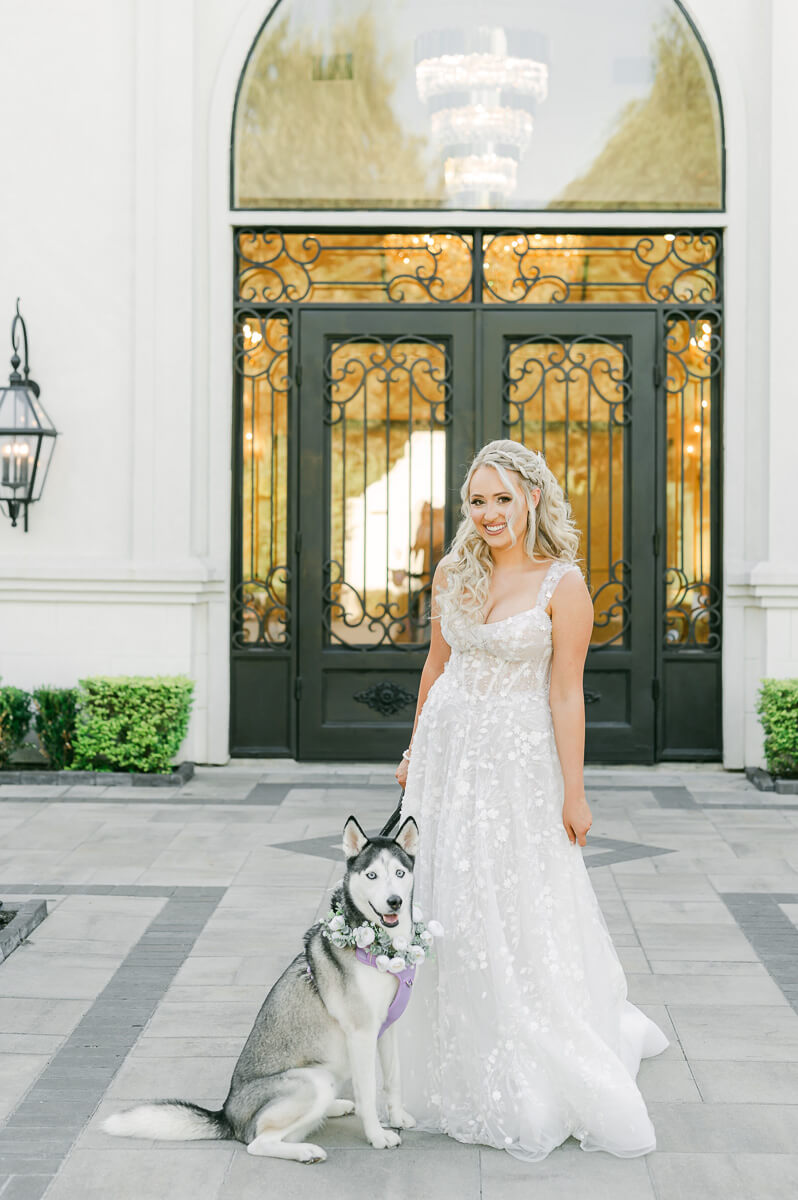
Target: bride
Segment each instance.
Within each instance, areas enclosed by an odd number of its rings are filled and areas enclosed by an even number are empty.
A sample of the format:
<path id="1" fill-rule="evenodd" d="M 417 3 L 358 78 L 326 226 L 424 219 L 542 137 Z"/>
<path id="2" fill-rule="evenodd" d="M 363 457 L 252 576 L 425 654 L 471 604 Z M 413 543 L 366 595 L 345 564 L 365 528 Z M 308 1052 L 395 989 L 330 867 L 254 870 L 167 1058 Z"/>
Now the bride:
<path id="1" fill-rule="evenodd" d="M 415 816 L 422 832 L 414 896 L 424 915 L 442 922 L 446 934 L 436 945 L 436 959 L 419 971 L 413 1002 L 398 1027 L 406 1104 L 422 1129 L 442 1131 L 463 1142 L 487 1144 L 529 1161 L 540 1160 L 571 1135 L 587 1150 L 604 1150 L 619 1156 L 645 1155 L 656 1147 L 654 1130 L 635 1080 L 641 1058 L 661 1052 L 669 1043 L 658 1027 L 626 999 L 625 977 L 580 854 L 592 821 L 583 786 L 584 710 L 582 675 L 594 618 L 590 596 L 575 561 L 578 539 L 562 489 L 540 455 L 511 440 L 488 443 L 474 459 L 462 489 L 463 519 L 433 581 L 431 646 L 421 680 L 413 737 L 396 774 L 405 790 L 401 817 Z"/>

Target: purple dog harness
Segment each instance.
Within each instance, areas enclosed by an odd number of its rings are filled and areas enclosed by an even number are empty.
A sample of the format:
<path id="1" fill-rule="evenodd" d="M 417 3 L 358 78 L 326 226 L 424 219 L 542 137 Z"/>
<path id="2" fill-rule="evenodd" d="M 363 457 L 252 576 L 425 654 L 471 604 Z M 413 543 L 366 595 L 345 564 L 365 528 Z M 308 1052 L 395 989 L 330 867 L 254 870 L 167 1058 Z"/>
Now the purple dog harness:
<path id="1" fill-rule="evenodd" d="M 409 1002 L 416 972 L 416 966 L 410 966 L 394 974 L 398 984 L 396 993 L 389 1007 L 386 1018 L 379 1032 L 378 1038 L 403 1014 Z M 358 961 L 376 968 L 376 955 L 357 946 L 355 953 Z"/>

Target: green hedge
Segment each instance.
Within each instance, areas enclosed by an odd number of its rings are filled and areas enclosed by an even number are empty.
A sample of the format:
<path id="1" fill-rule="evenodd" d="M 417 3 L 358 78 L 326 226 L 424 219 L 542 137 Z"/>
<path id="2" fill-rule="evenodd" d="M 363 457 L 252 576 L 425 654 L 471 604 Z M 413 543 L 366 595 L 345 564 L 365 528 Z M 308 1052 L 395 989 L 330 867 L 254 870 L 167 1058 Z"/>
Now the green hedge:
<path id="1" fill-rule="evenodd" d="M 78 688 L 58 688 L 42 687 L 35 690 L 32 695 L 34 704 L 34 728 L 38 736 L 41 749 L 48 759 L 49 767 L 55 770 L 67 769 L 73 762 L 79 697 Z"/>
<path id="2" fill-rule="evenodd" d="M 20 746 L 28 730 L 31 716 L 31 698 L 29 694 L 15 686 L 0 687 L 0 766 L 5 766 L 11 756 Z"/>
<path id="3" fill-rule="evenodd" d="M 162 677 L 97 677 L 81 680 L 77 723 L 72 768 L 105 771 L 168 772 L 186 734 L 193 698 L 193 682 L 185 676 Z"/>
<path id="4" fill-rule="evenodd" d="M 768 771 L 773 775 L 784 778 L 798 778 L 798 679 L 763 679 L 760 687 L 757 709 L 765 735 L 764 747 Z"/>

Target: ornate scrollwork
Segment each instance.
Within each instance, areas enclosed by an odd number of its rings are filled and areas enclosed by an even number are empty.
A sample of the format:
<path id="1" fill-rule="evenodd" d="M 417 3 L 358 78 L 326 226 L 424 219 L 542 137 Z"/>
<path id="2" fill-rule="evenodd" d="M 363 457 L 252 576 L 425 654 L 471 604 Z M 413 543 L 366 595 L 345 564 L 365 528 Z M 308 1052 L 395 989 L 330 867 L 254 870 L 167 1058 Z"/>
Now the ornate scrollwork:
<path id="1" fill-rule="evenodd" d="M 431 301 L 450 303 L 471 298 L 471 270 L 465 276 L 465 281 L 460 285 L 452 272 L 447 273 L 442 268 L 446 266 L 448 259 L 456 258 L 459 250 L 461 262 L 464 258 L 471 264 L 471 241 L 461 234 L 448 231 L 435 231 L 417 238 L 418 244 L 408 243 L 408 235 L 402 235 L 404 242 L 393 251 L 401 257 L 403 265 L 412 265 L 413 258 L 424 255 L 411 272 L 401 272 L 386 282 L 386 297 L 393 303 L 423 300 L 425 296 Z"/>
<path id="2" fill-rule="evenodd" d="M 455 232 L 363 234 L 317 233 L 288 233 L 274 229 L 241 229 L 236 236 L 237 270 L 237 294 L 240 300 L 251 303 L 280 303 L 324 299 L 329 295 L 339 302 L 381 297 L 392 303 L 417 302 L 452 303 L 472 298 L 472 237 Z"/>
<path id="3" fill-rule="evenodd" d="M 423 597 L 429 593 L 429 584 L 414 596 L 422 615 L 417 617 L 407 611 L 403 596 L 401 600 L 383 600 L 374 602 L 369 611 L 364 597 L 358 589 L 344 578 L 343 569 L 340 563 L 331 559 L 325 563 L 326 584 L 323 591 L 323 624 L 332 643 L 342 645 L 362 645 L 370 651 L 387 645 L 398 650 L 419 650 L 420 643 L 414 640 L 402 641 L 409 628 L 417 633 L 425 624 Z M 362 636 L 369 634 L 368 642 L 351 642 L 341 636 L 341 629 L 359 630 Z"/>
<path id="4" fill-rule="evenodd" d="M 686 572 L 678 567 L 667 567 L 665 573 L 665 583 L 669 598 L 664 615 L 664 640 L 666 648 L 681 650 L 685 649 L 716 650 L 721 646 L 721 600 L 719 588 L 704 580 L 690 580 Z"/>
<path id="5" fill-rule="evenodd" d="M 631 582 L 631 565 L 626 559 L 620 559 L 610 564 L 607 581 L 592 593 L 594 608 L 594 630 L 614 628 L 614 632 L 606 640 L 602 640 L 597 649 L 624 642 L 626 633 L 630 625 Z"/>
<path id="6" fill-rule="evenodd" d="M 716 525 L 712 518 L 713 491 L 712 412 L 721 366 L 720 314 L 715 307 L 698 310 L 668 309 L 665 322 L 666 373 L 665 386 L 668 426 L 668 501 L 666 535 L 664 646 L 670 650 L 717 650 L 721 644 L 720 590 L 716 584 Z"/>
<path id="7" fill-rule="evenodd" d="M 416 702 L 417 696 L 391 681 L 385 681 L 373 685 L 366 689 L 354 694 L 353 699 L 357 702 L 365 705 L 376 711 L 382 716 L 386 717 L 394 715 L 403 708 Z"/>
<path id="8" fill-rule="evenodd" d="M 639 239 L 634 248 L 636 258 L 646 269 L 644 285 L 647 296 L 654 302 L 699 303 L 718 302 L 720 297 L 720 280 L 719 261 L 721 241 L 719 235 L 713 231 L 698 232 L 681 231 L 667 236 L 646 236 Z"/>
<path id="9" fill-rule="evenodd" d="M 414 335 L 401 336 L 389 341 L 368 335 L 332 342 L 325 358 L 324 373 L 328 402 L 324 418 L 326 424 L 333 425 L 345 418 L 347 406 L 356 398 L 362 398 L 367 383 L 390 386 L 402 383 L 412 386 L 414 395 L 427 403 L 430 423 L 441 428 L 451 422 L 451 363 L 444 344 Z M 432 353 L 422 358 L 411 352 L 419 346 L 429 346 L 438 361 L 434 363 Z M 349 357 L 345 355 L 346 346 L 352 346 L 353 352 Z M 373 350 L 365 356 L 362 349 L 373 345 Z"/>
<path id="10" fill-rule="evenodd" d="M 313 286 L 311 269 L 322 253 L 322 244 L 319 238 L 309 234 L 291 235 L 275 229 L 258 230 L 242 229 L 236 233 L 235 242 L 238 267 L 237 274 L 237 294 L 242 301 L 254 303 L 297 302 L 307 298 Z"/>
<path id="11" fill-rule="evenodd" d="M 629 402 L 631 395 L 631 363 L 623 343 L 592 335 L 585 335 L 566 340 L 549 335 L 537 335 L 507 345 L 504 358 L 505 399 L 506 403 L 505 424 L 510 427 L 523 422 L 525 408 L 538 402 L 551 378 L 557 383 L 573 384 L 579 377 L 584 377 L 594 395 L 608 406 L 608 420 L 614 425 L 627 425 L 630 419 Z M 591 355 L 588 349 L 605 344 L 614 354 L 615 362 L 611 361 L 610 355 Z M 523 350 L 540 345 L 541 355 L 524 355 Z M 523 391 L 522 397 L 512 395 Z"/>
<path id="12" fill-rule="evenodd" d="M 234 588 L 232 598 L 232 646 L 237 649 L 245 647 L 286 647 L 289 643 L 288 592 L 291 577 L 287 565 L 287 417 L 291 388 L 290 372 L 291 328 L 290 313 L 284 309 L 258 310 L 252 307 L 238 307 L 235 314 L 234 363 L 239 385 L 240 443 L 238 450 L 244 499 L 240 569 L 244 577 Z"/>
<path id="13" fill-rule="evenodd" d="M 557 304 L 603 301 L 657 303 L 718 303 L 720 292 L 720 235 L 713 231 L 686 231 L 637 237 L 630 235 L 507 231 L 483 237 L 483 266 L 482 295 L 485 302 Z"/>
<path id="14" fill-rule="evenodd" d="M 273 392 L 287 392 L 290 388 L 289 365 L 289 354 L 292 343 L 289 311 L 282 309 L 275 309 L 265 312 L 247 307 L 237 307 L 236 312 L 236 322 L 234 334 L 234 368 L 243 379 L 250 380 L 266 378 Z"/>
<path id="15" fill-rule="evenodd" d="M 275 565 L 264 579 L 245 579 L 234 588 L 232 596 L 232 646 L 237 649 L 253 647 L 286 649 L 290 644 L 289 612 L 286 597 L 291 578 L 291 571 L 285 565 Z"/>
<path id="16" fill-rule="evenodd" d="M 571 285 L 567 280 L 556 274 L 545 271 L 535 260 L 540 253 L 532 238 L 523 232 L 505 231 L 485 240 L 483 244 L 483 287 L 487 297 L 506 303 L 542 302 L 565 303 L 571 298 Z M 503 252 L 514 268 L 508 277 L 505 271 L 500 283 L 497 279 L 499 272 L 494 269 L 491 275 L 491 259 L 495 260 Z M 547 295 L 540 294 L 547 288 Z"/>
<path id="17" fill-rule="evenodd" d="M 700 383 L 719 377 L 722 359 L 721 351 L 722 343 L 718 309 L 706 308 L 698 312 L 692 312 L 680 309 L 669 309 L 666 314 L 665 335 L 667 362 L 666 391 L 670 394 L 682 393 L 690 381 Z"/>

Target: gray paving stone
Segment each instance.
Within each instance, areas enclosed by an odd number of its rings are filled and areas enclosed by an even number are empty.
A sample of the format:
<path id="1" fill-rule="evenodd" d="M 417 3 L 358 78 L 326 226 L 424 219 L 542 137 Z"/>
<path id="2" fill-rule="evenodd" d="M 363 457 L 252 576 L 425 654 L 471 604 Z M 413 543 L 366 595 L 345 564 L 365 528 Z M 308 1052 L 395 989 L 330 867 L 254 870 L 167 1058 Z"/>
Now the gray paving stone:
<path id="1" fill-rule="evenodd" d="M 638 1075 L 637 1082 L 643 1096 L 647 1103 L 654 1101 L 702 1101 L 702 1095 L 696 1083 L 691 1066 L 686 1060 L 658 1056 L 642 1061 Z"/>
<path id="2" fill-rule="evenodd" d="M 61 1156 L 56 1154 L 36 1154 L 26 1155 L 23 1150 L 18 1153 L 6 1153 L 0 1152 L 0 1174 L 18 1175 L 37 1174 L 55 1174 L 61 1165 Z"/>
<path id="3" fill-rule="evenodd" d="M 594 1200 L 655 1200 L 644 1159 L 619 1159 L 603 1153 L 585 1153 L 571 1140 L 539 1163 L 524 1163 L 496 1150 L 482 1150 L 480 1155 L 482 1180 L 481 1200 L 527 1200 L 534 1195 L 548 1200 L 574 1200 L 581 1195 Z"/>
<path id="4" fill-rule="evenodd" d="M 665 974 L 652 972 L 644 975 L 628 974 L 629 998 L 635 1003 L 643 1001 L 683 1005 L 775 1005 L 788 1004 L 781 990 L 769 977 L 762 975 L 738 975 L 733 977 L 717 974 Z M 717 1023 L 722 1024 L 723 1018 L 720 1014 Z"/>
<path id="5" fill-rule="evenodd" d="M 757 961 L 757 955 L 746 936 L 736 927 L 719 925 L 685 924 L 646 924 L 638 923 L 636 927 L 639 940 L 648 957 L 658 959 L 677 958 L 682 960 Z"/>
<path id="6" fill-rule="evenodd" d="M 306 1171 L 297 1171 L 295 1163 L 270 1160 L 259 1160 L 243 1152 L 234 1155 L 229 1172 L 218 1194 L 218 1200 L 263 1200 L 265 1186 L 281 1200 L 305 1200 L 317 1190 L 327 1200 L 351 1200 L 357 1196 L 438 1198 L 442 1200 L 480 1200 L 480 1155 L 476 1147 L 465 1147 L 453 1153 L 446 1143 L 419 1150 L 412 1135 L 408 1133 L 402 1145 L 394 1150 L 375 1152 L 363 1142 L 363 1149 L 332 1149 L 328 1161 L 313 1168 L 319 1174 L 308 1179 Z"/>
<path id="7" fill-rule="evenodd" d="M 693 1059 L 691 1063 L 692 1072 L 703 1099 L 709 1102 L 776 1104 L 798 1104 L 798 1063 L 792 1062 L 751 1060 L 747 1061 L 713 1061 Z"/>
<path id="8" fill-rule="evenodd" d="M 235 1150 L 225 1143 L 205 1147 L 201 1153 L 185 1154 L 182 1147 L 164 1146 L 152 1149 L 145 1143 L 140 1149 L 118 1144 L 111 1150 L 75 1149 L 51 1187 L 47 1200 L 165 1200 L 210 1200 L 217 1196 Z M 272 1182 L 261 1172 L 261 1188 L 267 1187 L 272 1191 Z"/>
<path id="9" fill-rule="evenodd" d="M 52 1175 L 31 1174 L 31 1175 L 11 1177 L 5 1189 L 0 1194 L 4 1200 L 41 1200 L 53 1178 Z"/>
<path id="10" fill-rule="evenodd" d="M 726 1005 L 720 1014 L 716 1005 L 704 1006 L 695 1005 L 687 1006 L 670 1004 L 667 1009 L 688 1059 L 737 1060 L 757 1059 L 761 1060 L 798 1062 L 798 1015 L 788 1006 L 740 1006 Z"/>
<path id="11" fill-rule="evenodd" d="M 168 1037 L 154 1036 L 148 1029 L 136 1044 L 136 1057 L 183 1057 L 196 1058 L 216 1056 L 227 1057 L 237 1057 L 243 1045 L 249 1030 L 244 1034 L 235 1036 L 189 1037 L 185 1036 Z"/>
<path id="12" fill-rule="evenodd" d="M 89 1006 L 89 999 L 74 1000 L 51 997 L 26 997 L 23 1005 L 19 1003 L 19 999 L 0 995 L 0 1032 L 20 1034 L 28 1033 L 57 1034 L 67 1034 L 71 1031 Z M 7 984 L 3 983 L 4 990 Z M 3 969 L 8 967 L 8 962 Z"/>
<path id="13" fill-rule="evenodd" d="M 655 1102 L 650 1105 L 650 1113 L 656 1130 L 658 1150 L 668 1153 L 716 1153 L 793 1154 L 798 1136 L 798 1106 L 771 1104 L 765 1105 L 717 1103 L 667 1103 Z"/>
<path id="14" fill-rule="evenodd" d="M 235 1056 L 181 1057 L 167 1057 L 159 1058 L 130 1055 L 105 1094 L 106 1098 L 121 1101 L 154 1099 L 174 1096 L 190 1098 L 197 1096 L 217 1096 L 217 1104 L 222 1102 L 227 1092 L 233 1069 L 237 1060 Z"/>
<path id="15" fill-rule="evenodd" d="M 597 834 L 585 858 L 630 981 L 631 994 L 673 1042 L 664 1054 L 642 1063 L 638 1081 L 657 1125 L 661 1148 L 645 1162 L 585 1154 L 572 1142 L 535 1165 L 431 1135 L 407 1135 L 400 1150 L 383 1155 L 367 1148 L 357 1121 L 329 1123 L 330 1160 L 309 1176 L 294 1164 L 254 1161 L 239 1147 L 114 1142 L 99 1130 L 101 1117 L 130 1101 L 158 1096 L 165 1078 L 190 1099 L 217 1104 L 263 994 L 298 948 L 299 935 L 341 873 L 340 828 L 352 800 L 376 828 L 396 791 L 389 776 L 370 766 L 344 774 L 317 763 L 310 772 L 283 764 L 278 772 L 253 764 L 249 771 L 211 772 L 193 782 L 198 794 L 167 805 L 141 797 L 116 803 L 57 804 L 63 822 L 38 805 L 7 800 L 0 808 L 0 838 L 38 814 L 46 849 L 38 849 L 33 824 L 2 873 L 18 881 L 19 895 L 47 895 L 87 907 L 85 920 L 52 926 L 50 959 L 102 960 L 103 946 L 120 964 L 101 995 L 64 1010 L 42 1007 L 47 999 L 0 997 L 0 1048 L 9 1054 L 55 1055 L 58 1065 L 20 1100 L 7 1128 L 20 1134 L 14 1153 L 78 1141 L 47 1196 L 113 1199 L 157 1195 L 223 1200 L 271 1192 L 289 1197 L 317 1178 L 330 1197 L 387 1194 L 472 1197 L 605 1195 L 640 1200 L 653 1196 L 645 1167 L 651 1169 L 659 1200 L 714 1200 L 711 1173 L 697 1170 L 690 1153 L 699 1148 L 701 1164 L 715 1159 L 724 1200 L 745 1194 L 747 1148 L 767 1164 L 761 1178 L 779 1195 L 793 1183 L 784 1147 L 793 1133 L 798 1046 L 788 1000 L 798 1006 L 798 931 L 791 916 L 798 915 L 798 807 L 763 809 L 726 773 L 716 770 L 612 770 L 588 776 Z M 159 922 L 147 911 L 150 933 L 126 952 L 112 916 L 171 898 L 169 915 Z M 283 804 L 240 803 L 261 784 L 284 790 Z M 25 1174 L 6 1177 L 37 1188 L 47 1176 L 28 1154 Z M 222 902 L 197 939 L 194 907 Z M 421 1159 L 427 1158 L 436 1190 L 430 1192 Z M 306 854 L 314 838 L 324 844 L 321 857 Z M 263 912 L 268 912 L 274 928 L 262 932 Z M 213 861 L 213 847 L 224 848 L 224 862 Z M 751 1128 L 739 1135 L 737 1119 Z"/>
<path id="16" fill-rule="evenodd" d="M 658 1153 L 649 1159 L 649 1168 L 658 1196 L 663 1200 L 678 1200 L 699 1197 L 703 1200 L 767 1200 L 798 1194 L 798 1154 L 743 1153 Z"/>

